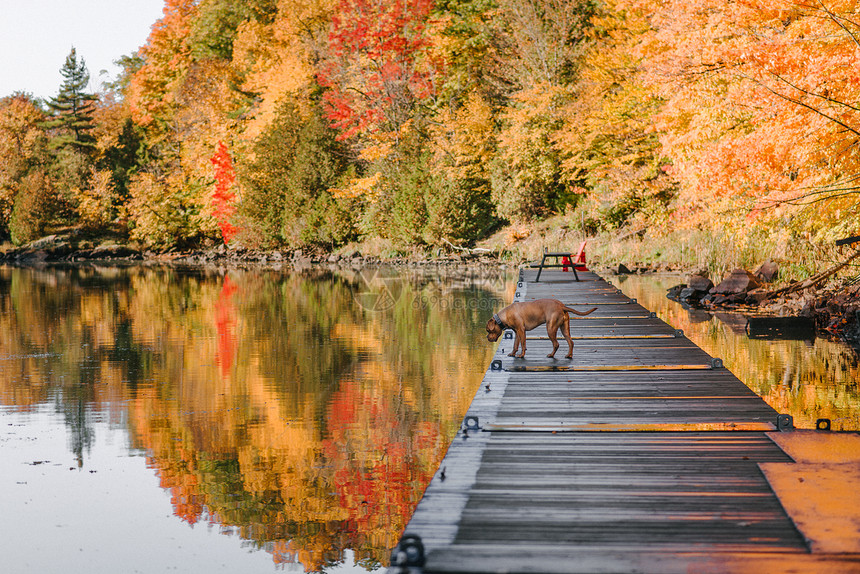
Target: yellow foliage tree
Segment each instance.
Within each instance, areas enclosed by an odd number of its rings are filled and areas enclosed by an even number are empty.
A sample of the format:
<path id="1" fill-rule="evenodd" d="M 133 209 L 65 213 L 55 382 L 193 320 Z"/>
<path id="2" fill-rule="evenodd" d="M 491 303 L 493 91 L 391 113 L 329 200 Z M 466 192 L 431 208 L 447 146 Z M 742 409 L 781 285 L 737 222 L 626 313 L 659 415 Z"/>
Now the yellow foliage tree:
<path id="1" fill-rule="evenodd" d="M 672 163 L 665 156 L 655 126 L 655 116 L 662 108 L 663 100 L 656 91 L 644 81 L 642 45 L 650 39 L 650 10 L 612 0 L 604 3 L 593 16 L 579 76 L 575 86 L 576 97 L 568 100 L 564 110 L 564 124 L 554 139 L 564 158 L 562 164 L 566 181 L 590 198 L 584 209 L 591 205 L 594 226 L 616 227 L 622 225 L 651 226 L 667 223 L 668 204 L 675 194 L 676 183 L 667 171 Z M 628 221 L 630 217 L 640 218 L 638 222 Z"/>
<path id="2" fill-rule="evenodd" d="M 562 108 L 573 94 L 567 87 L 545 83 L 532 86 L 514 94 L 511 103 L 502 113 L 503 126 L 500 132 L 492 196 L 499 215 L 513 222 L 527 221 L 548 215 L 569 201 L 571 189 L 561 177 L 561 151 L 553 146 L 554 135 L 562 125 Z"/>
<path id="3" fill-rule="evenodd" d="M 113 221 L 115 213 L 115 205 L 117 201 L 116 189 L 112 179 L 112 175 L 109 171 L 92 168 L 88 182 L 88 186 L 84 189 L 76 188 L 71 191 L 81 223 L 85 226 L 96 229 L 105 228 Z"/>
<path id="4" fill-rule="evenodd" d="M 279 106 L 289 94 L 299 95 L 305 93 L 308 86 L 313 80 L 315 71 L 313 64 L 320 56 L 325 44 L 333 7 L 333 0 L 279 0 L 277 13 L 271 25 L 249 19 L 240 26 L 235 39 L 232 66 L 243 77 L 242 90 L 256 95 L 257 102 L 244 128 L 245 137 L 252 139 L 258 137 L 274 119 Z"/>
<path id="5" fill-rule="evenodd" d="M 22 184 L 22 180 L 27 174 L 31 166 L 37 164 L 40 156 L 44 156 L 47 144 L 47 137 L 41 125 L 46 116 L 33 99 L 21 93 L 0 99 L 0 156 L 3 160 L 0 164 L 0 238 L 7 235 L 13 208 Z"/>

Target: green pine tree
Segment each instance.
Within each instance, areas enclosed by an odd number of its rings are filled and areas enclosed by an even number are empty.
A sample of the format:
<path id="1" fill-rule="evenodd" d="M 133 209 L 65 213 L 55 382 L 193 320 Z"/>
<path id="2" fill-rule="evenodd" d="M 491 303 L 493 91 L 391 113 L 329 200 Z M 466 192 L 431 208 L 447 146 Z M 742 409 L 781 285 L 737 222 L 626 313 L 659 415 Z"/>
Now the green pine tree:
<path id="1" fill-rule="evenodd" d="M 57 96 L 48 100 L 47 105 L 53 115 L 44 126 L 56 133 L 51 142 L 51 148 L 62 148 L 70 146 L 80 151 L 86 151 L 94 147 L 95 139 L 90 132 L 95 127 L 93 113 L 98 96 L 86 92 L 90 77 L 83 58 L 77 59 L 76 50 L 73 46 L 60 71 L 64 79 Z"/>

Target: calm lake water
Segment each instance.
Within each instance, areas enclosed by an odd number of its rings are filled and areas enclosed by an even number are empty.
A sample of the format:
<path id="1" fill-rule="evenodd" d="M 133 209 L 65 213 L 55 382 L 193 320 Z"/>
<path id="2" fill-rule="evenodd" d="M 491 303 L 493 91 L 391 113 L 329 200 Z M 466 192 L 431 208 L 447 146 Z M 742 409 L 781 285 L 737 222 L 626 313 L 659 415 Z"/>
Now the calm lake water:
<path id="1" fill-rule="evenodd" d="M 24 269 L 0 268 L 0 482 L 2 571 L 50 573 L 327 571 L 364 572 L 386 562 L 471 401 L 495 348 L 485 340 L 485 320 L 513 297 L 514 274 L 453 271 L 419 273 L 387 270 L 311 273 L 260 271 L 208 271 L 139 267 L 131 268 Z"/>
<path id="2" fill-rule="evenodd" d="M 4 519 L 0 525 L 3 571 L 48 573 L 183 572 L 365 572 L 384 564 L 467 410 L 495 348 L 485 340 L 485 320 L 513 298 L 516 274 L 504 272 L 367 270 L 337 272 L 213 271 L 142 267 L 124 268 L 22 269 L 0 267 L 0 504 Z M 717 357 L 780 412 L 793 414 L 797 426 L 811 427 L 817 417 L 831 417 L 835 428 L 860 429 L 857 356 L 844 346 L 826 341 L 750 341 L 737 329 L 737 318 L 724 321 L 689 312 L 665 298 L 665 289 L 679 282 L 677 277 L 628 277 L 612 281 Z"/>
<path id="3" fill-rule="evenodd" d="M 813 340 L 780 340 L 750 339 L 746 333 L 746 317 L 735 313 L 711 314 L 701 310 L 686 309 L 679 304 L 666 298 L 666 290 L 682 282 L 682 278 L 676 275 L 634 275 L 608 278 L 618 287 L 675 328 L 683 330 L 685 335 L 711 355 L 722 359 L 726 367 L 778 412 L 792 415 L 796 428 L 814 429 L 818 418 L 830 418 L 833 430 L 860 430 L 860 362 L 857 353 L 841 342 L 817 338 Z"/>

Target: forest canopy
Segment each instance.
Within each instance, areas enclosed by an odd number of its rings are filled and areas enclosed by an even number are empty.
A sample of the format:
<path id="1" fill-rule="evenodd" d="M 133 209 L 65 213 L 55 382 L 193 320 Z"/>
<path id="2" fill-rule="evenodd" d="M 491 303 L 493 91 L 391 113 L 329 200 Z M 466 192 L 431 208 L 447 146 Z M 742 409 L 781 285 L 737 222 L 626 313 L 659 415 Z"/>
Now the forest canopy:
<path id="1" fill-rule="evenodd" d="M 163 15 L 138 53 L 120 57 L 124 75 L 98 93 L 86 92 L 90 73 L 73 48 L 61 70 L 65 81 L 47 103 L 19 92 L 0 98 L 0 237 L 20 245 L 63 225 L 112 230 L 155 250 L 227 242 L 248 247 L 333 250 L 356 241 L 379 238 L 403 248 L 474 244 L 508 225 L 527 228 L 555 216 L 584 236 L 624 229 L 647 229 L 651 235 L 719 231 L 734 238 L 768 236 L 775 249 L 828 241 L 857 232 L 860 167 L 860 17 L 857 1 L 740 0 L 165 0 Z"/>

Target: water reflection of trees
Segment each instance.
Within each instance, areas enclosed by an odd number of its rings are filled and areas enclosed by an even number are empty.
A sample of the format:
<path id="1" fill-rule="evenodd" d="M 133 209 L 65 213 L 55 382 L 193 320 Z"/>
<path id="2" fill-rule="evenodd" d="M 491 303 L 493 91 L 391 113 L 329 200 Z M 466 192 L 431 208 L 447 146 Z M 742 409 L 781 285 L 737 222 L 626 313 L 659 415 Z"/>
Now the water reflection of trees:
<path id="1" fill-rule="evenodd" d="M 687 309 L 665 297 L 666 290 L 679 282 L 677 277 L 631 277 L 619 284 L 628 296 L 637 298 L 645 307 L 658 313 L 661 318 L 676 328 L 682 329 L 689 338 L 713 356 L 722 358 L 729 369 L 778 412 L 792 414 L 796 427 L 813 429 L 817 418 L 831 418 L 834 429 L 860 430 L 860 362 L 856 353 L 848 346 L 838 342 L 818 339 L 814 342 L 791 340 L 756 340 L 747 338 L 742 329 L 747 320 L 738 314 L 717 315 L 716 319 L 701 311 Z"/>
<path id="2" fill-rule="evenodd" d="M 381 563 L 411 514 L 472 397 L 493 350 L 480 336 L 487 314 L 500 307 L 511 282 L 502 274 L 477 276 L 466 273 L 442 278 L 432 273 L 289 273 L 137 268 L 126 269 L 78 268 L 52 270 L 0 269 L 0 355 L 8 357 L 0 383 L 0 402 L 24 409 L 53 400 L 68 422 L 71 449 L 84 461 L 92 436 L 91 416 L 107 413 L 128 425 L 132 448 L 144 449 L 162 487 L 169 491 L 176 515 L 191 523 L 209 521 L 269 551 L 277 562 L 299 561 L 311 570 L 340 561 L 347 547 L 366 565 Z M 387 298 L 381 311 L 360 303 L 367 295 Z"/>

